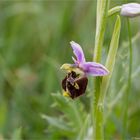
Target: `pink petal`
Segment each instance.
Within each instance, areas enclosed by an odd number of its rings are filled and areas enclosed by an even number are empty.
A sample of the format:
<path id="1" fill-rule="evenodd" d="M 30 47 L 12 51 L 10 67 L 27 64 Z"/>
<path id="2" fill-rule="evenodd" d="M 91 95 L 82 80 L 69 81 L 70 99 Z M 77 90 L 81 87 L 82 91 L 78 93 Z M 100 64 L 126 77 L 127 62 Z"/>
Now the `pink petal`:
<path id="1" fill-rule="evenodd" d="M 121 10 L 121 14 L 122 16 L 133 17 L 140 16 L 140 4 L 136 3 L 126 3 L 128 4 L 123 4 Z"/>
<path id="2" fill-rule="evenodd" d="M 102 65 L 102 64 L 94 62 L 86 62 L 84 63 L 79 65 L 80 68 L 84 70 L 83 71 L 88 75 L 97 76 L 103 76 L 109 74 L 109 71 L 105 68 L 106 67 Z"/>
<path id="3" fill-rule="evenodd" d="M 73 41 L 70 42 L 72 48 L 77 60 L 77 63 L 84 63 L 85 61 L 85 57 L 82 49 L 80 45 Z M 74 60 L 74 62 L 75 62 L 75 61 Z"/>

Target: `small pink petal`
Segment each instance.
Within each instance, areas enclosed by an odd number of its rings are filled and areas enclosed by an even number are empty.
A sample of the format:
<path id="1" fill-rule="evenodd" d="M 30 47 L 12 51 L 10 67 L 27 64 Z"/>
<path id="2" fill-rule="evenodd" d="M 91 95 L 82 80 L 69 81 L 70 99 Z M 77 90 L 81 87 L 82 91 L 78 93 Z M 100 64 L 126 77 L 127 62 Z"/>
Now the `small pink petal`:
<path id="1" fill-rule="evenodd" d="M 122 16 L 131 17 L 135 17 L 140 15 L 140 4 L 136 3 L 130 3 L 126 4 L 123 4 L 121 10 L 121 14 Z"/>
<path id="2" fill-rule="evenodd" d="M 70 42 L 70 43 L 74 53 L 76 57 L 78 63 L 84 63 L 85 61 L 85 57 L 82 49 L 80 45 L 73 41 Z"/>
<path id="3" fill-rule="evenodd" d="M 109 74 L 109 70 L 108 72 L 107 68 L 104 68 L 106 67 L 101 64 L 94 62 L 86 62 L 78 66 L 82 69 L 83 69 L 83 70 L 87 75 L 98 76 L 103 76 Z"/>

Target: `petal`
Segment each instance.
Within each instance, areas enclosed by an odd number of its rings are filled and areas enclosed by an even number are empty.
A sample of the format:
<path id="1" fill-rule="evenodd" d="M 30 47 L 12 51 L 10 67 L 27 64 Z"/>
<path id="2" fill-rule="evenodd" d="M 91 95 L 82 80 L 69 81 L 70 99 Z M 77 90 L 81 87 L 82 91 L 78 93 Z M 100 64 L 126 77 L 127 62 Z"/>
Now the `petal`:
<path id="1" fill-rule="evenodd" d="M 73 41 L 70 42 L 70 43 L 74 53 L 76 57 L 78 63 L 84 63 L 85 61 L 85 59 L 83 51 L 80 45 Z"/>
<path id="2" fill-rule="evenodd" d="M 94 62 L 86 62 L 82 64 L 79 66 L 82 70 L 83 68 L 83 70 L 87 75 L 98 76 L 103 76 L 109 74 L 109 71 L 101 64 Z"/>
<path id="3" fill-rule="evenodd" d="M 140 4 L 136 3 L 130 3 L 126 4 L 123 4 L 121 10 L 121 15 L 124 16 L 131 17 L 135 17 L 140 15 Z"/>
<path id="4" fill-rule="evenodd" d="M 82 71 L 77 64 L 70 64 L 66 63 L 64 64 L 59 68 L 63 70 L 64 70 L 69 73 L 69 72 L 73 72 L 72 71 L 78 74 L 83 75 L 84 75 L 83 69 Z"/>
<path id="5" fill-rule="evenodd" d="M 66 63 L 64 64 L 60 67 L 60 69 L 68 71 L 71 71 L 77 67 L 77 65 L 73 64 Z"/>
<path id="6" fill-rule="evenodd" d="M 72 59 L 77 66 L 79 65 L 79 64 L 75 58 L 73 56 Z"/>

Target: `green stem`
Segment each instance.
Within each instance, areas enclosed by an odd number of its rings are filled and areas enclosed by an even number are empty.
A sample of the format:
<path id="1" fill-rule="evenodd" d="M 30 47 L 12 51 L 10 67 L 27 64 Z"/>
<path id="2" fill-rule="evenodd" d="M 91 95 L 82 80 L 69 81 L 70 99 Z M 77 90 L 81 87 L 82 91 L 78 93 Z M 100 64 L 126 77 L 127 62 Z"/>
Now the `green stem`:
<path id="1" fill-rule="evenodd" d="M 106 26 L 107 15 L 108 7 L 109 0 L 97 0 L 97 8 L 96 31 L 95 43 L 94 56 L 94 61 L 96 62 L 100 62 L 101 58 L 102 51 L 102 47 L 104 39 L 104 37 Z M 93 96 L 93 100 L 91 101 L 92 105 L 92 111 L 93 117 L 92 115 L 93 121 L 93 131 L 94 139 L 97 140 L 99 139 L 102 140 L 104 139 L 103 130 L 103 125 L 101 120 L 103 116 L 102 112 L 100 115 L 100 106 L 96 105 L 98 104 L 98 100 L 100 95 L 100 89 L 101 81 L 102 81 L 101 77 L 97 77 L 96 79 L 95 77 L 94 86 L 95 88 Z M 93 102 L 94 99 L 94 104 Z"/>
<path id="2" fill-rule="evenodd" d="M 98 103 L 100 104 L 104 104 L 104 102 L 107 91 L 109 84 L 111 78 L 115 63 L 116 59 L 117 52 L 119 43 L 120 31 L 121 27 L 121 23 L 120 16 L 117 16 L 116 22 L 114 28 L 114 29 L 111 40 L 108 54 L 105 66 L 107 66 L 105 67 L 109 70 L 109 74 L 108 75 L 103 77 L 101 87 L 100 97 Z"/>
<path id="3" fill-rule="evenodd" d="M 129 46 L 129 68 L 128 77 L 128 81 L 125 97 L 125 104 L 124 109 L 123 124 L 124 130 L 123 135 L 123 139 L 126 139 L 127 135 L 127 128 L 128 114 L 128 103 L 131 87 L 131 82 L 132 68 L 132 47 L 131 32 L 129 19 L 127 19 L 128 34 Z"/>
<path id="4" fill-rule="evenodd" d="M 96 32 L 95 42 L 94 55 L 94 59 L 92 59 L 96 62 L 100 62 L 101 58 L 102 47 L 104 39 L 104 36 L 106 25 L 107 14 L 108 0 L 99 0 L 101 1 L 97 1 L 97 20 L 96 27 L 97 25 Z M 103 3 L 102 6 L 99 7 L 98 5 L 102 5 L 99 3 Z M 99 14 L 99 9 L 103 11 L 100 13 Z M 100 14 L 102 15 L 99 15 Z"/>
<path id="5" fill-rule="evenodd" d="M 120 12 L 122 6 L 117 6 L 113 8 L 108 11 L 108 16 L 112 16 L 117 13 Z"/>
<path id="6" fill-rule="evenodd" d="M 95 129 L 94 127 L 95 135 L 95 139 L 102 139 L 100 140 L 104 139 L 103 128 L 104 130 L 104 101 L 107 90 L 109 83 L 113 70 L 115 62 L 117 52 L 119 41 L 120 32 L 121 24 L 120 18 L 118 15 L 117 17 L 113 33 L 110 45 L 108 56 L 106 62 L 106 67 L 110 72 L 110 74 L 106 76 L 103 77 L 101 82 L 98 84 L 100 84 L 100 88 L 98 90 L 99 92 L 97 104 L 95 104 Z"/>
<path id="7" fill-rule="evenodd" d="M 110 74 L 106 76 L 105 75 L 102 79 L 102 82 L 100 86 L 100 95 L 98 100 L 98 104 L 96 106 L 95 118 L 96 120 L 95 124 L 96 126 L 95 128 L 97 132 L 96 135 L 96 139 L 102 139 L 104 138 L 100 136 L 103 136 L 104 122 L 104 101 L 107 90 L 111 76 L 114 66 L 115 62 L 116 55 L 119 41 L 120 30 L 121 26 L 120 22 L 120 18 L 118 15 L 115 25 L 114 30 L 111 41 L 110 46 L 109 52 L 108 55 L 106 62 L 106 66 L 110 72 Z"/>

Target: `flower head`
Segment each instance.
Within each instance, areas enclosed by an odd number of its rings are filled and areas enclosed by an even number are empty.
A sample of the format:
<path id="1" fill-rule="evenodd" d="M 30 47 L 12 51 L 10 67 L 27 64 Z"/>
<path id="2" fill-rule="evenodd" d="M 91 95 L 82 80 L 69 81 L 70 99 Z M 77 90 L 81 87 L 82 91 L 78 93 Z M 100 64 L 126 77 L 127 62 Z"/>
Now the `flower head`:
<path id="1" fill-rule="evenodd" d="M 80 45 L 73 41 L 70 42 L 73 52 L 76 58 L 72 57 L 74 64 L 67 64 L 67 63 L 62 65 L 61 68 L 62 69 L 66 70 L 68 73 L 66 77 L 62 80 L 62 87 L 64 91 L 64 96 L 70 96 L 72 99 L 77 97 L 85 93 L 85 92 L 87 85 L 88 81 L 87 76 L 103 76 L 108 74 L 109 72 L 102 64 L 94 62 L 86 62 L 84 54 L 82 49 Z"/>
<path id="2" fill-rule="evenodd" d="M 140 4 L 136 3 L 130 3 L 126 4 L 123 4 L 121 10 L 121 14 L 122 16 L 131 17 L 135 17 L 140 15 Z"/>

